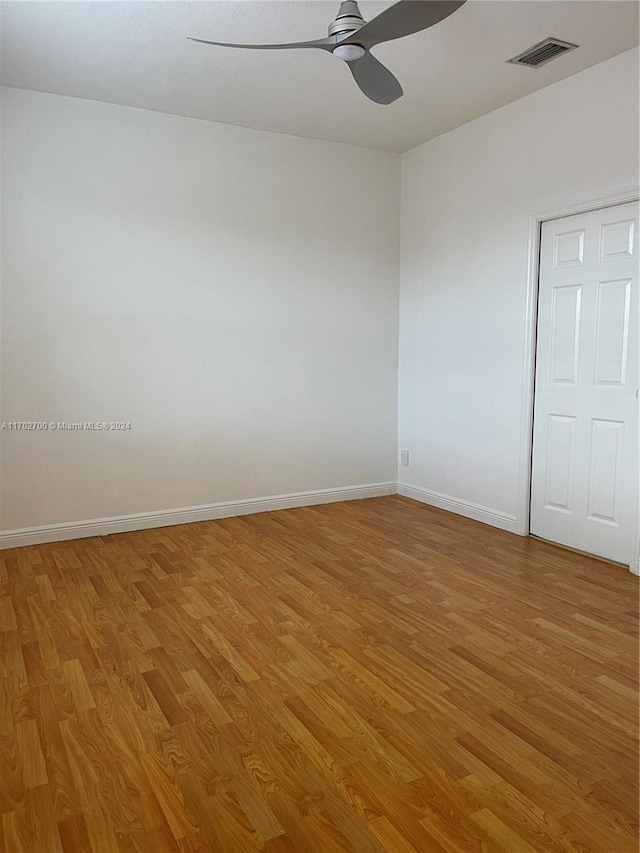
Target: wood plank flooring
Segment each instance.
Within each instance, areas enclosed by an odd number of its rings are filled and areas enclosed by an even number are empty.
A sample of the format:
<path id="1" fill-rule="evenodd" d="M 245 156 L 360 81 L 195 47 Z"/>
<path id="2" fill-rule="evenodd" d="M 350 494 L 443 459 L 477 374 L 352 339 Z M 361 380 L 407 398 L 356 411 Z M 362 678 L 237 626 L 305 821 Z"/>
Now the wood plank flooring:
<path id="1" fill-rule="evenodd" d="M 1 849 L 10 853 L 164 853 L 268 851 L 272 853 L 472 853 L 550 851 L 629 853 L 638 850 L 637 580 L 622 569 L 392 496 L 0 552 L 0 777 Z"/>

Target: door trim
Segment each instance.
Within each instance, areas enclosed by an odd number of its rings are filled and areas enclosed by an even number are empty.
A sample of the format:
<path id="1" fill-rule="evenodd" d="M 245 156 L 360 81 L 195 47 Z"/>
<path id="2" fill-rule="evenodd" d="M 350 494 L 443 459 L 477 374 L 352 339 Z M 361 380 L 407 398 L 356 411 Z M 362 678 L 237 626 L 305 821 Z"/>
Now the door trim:
<path id="1" fill-rule="evenodd" d="M 626 203 L 640 201 L 640 188 L 636 186 L 622 189 L 605 196 L 571 202 L 551 208 L 531 212 L 529 216 L 524 348 L 523 353 L 523 390 L 520 432 L 520 457 L 518 481 L 518 502 L 516 514 L 516 532 L 523 536 L 529 535 L 532 449 L 533 445 L 533 418 L 538 294 L 539 288 L 539 261 L 542 223 L 547 221 Z M 633 574 L 640 575 L 640 518 L 636 510 L 630 570 Z M 640 493 L 637 497 L 637 510 L 640 510 Z"/>

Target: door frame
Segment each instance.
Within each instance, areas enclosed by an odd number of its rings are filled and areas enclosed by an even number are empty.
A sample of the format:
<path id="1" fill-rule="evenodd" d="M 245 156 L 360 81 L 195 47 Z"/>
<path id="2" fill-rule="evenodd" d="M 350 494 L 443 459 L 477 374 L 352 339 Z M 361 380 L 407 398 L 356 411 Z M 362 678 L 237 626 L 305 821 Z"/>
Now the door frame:
<path id="1" fill-rule="evenodd" d="M 621 189 L 604 196 L 571 202 L 543 210 L 533 211 L 529 216 L 524 348 L 523 357 L 523 390 L 520 435 L 520 457 L 518 483 L 518 503 L 516 515 L 516 533 L 526 537 L 530 532 L 530 513 L 533 440 L 533 420 L 539 281 L 539 264 L 542 223 L 548 221 L 626 203 L 640 201 L 640 188 L 635 186 Z M 635 511 L 635 528 L 633 532 L 632 559 L 629 569 L 633 574 L 640 575 L 640 523 L 639 512 Z M 640 510 L 640 478 L 635 510 Z"/>

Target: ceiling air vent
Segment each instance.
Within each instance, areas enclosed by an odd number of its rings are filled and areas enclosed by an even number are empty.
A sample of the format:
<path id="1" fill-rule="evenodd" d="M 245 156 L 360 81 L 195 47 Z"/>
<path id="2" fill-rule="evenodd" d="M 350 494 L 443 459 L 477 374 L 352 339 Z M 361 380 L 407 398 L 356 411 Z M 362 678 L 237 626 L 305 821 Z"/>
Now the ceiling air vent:
<path id="1" fill-rule="evenodd" d="M 559 56 L 578 47 L 578 45 L 550 37 L 543 41 L 529 48 L 525 51 L 507 61 L 512 64 L 523 65 L 534 68 L 538 68 Z"/>

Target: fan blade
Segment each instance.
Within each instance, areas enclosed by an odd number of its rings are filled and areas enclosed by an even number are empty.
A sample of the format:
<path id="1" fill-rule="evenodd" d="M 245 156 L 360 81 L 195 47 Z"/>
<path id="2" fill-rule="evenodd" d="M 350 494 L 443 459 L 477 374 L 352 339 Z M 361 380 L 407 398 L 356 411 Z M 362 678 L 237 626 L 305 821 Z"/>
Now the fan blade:
<path id="1" fill-rule="evenodd" d="M 363 93 L 371 100 L 377 103 L 386 105 L 391 103 L 403 95 L 402 87 L 393 74 L 371 54 L 367 53 L 361 58 L 347 63 L 356 82 Z"/>
<path id="2" fill-rule="evenodd" d="M 387 9 L 339 42 L 341 44 L 357 43 L 367 49 L 377 44 L 395 39 L 415 33 L 435 25 L 456 11 L 467 0 L 402 0 Z"/>
<path id="3" fill-rule="evenodd" d="M 334 36 L 317 40 L 297 43 L 273 44 L 244 44 L 224 43 L 204 40 L 199 38 L 187 37 L 190 40 L 201 43 L 232 48 L 238 48 L 268 50 L 296 49 L 307 48 L 318 48 L 330 51 L 336 46 L 337 38 Z"/>

